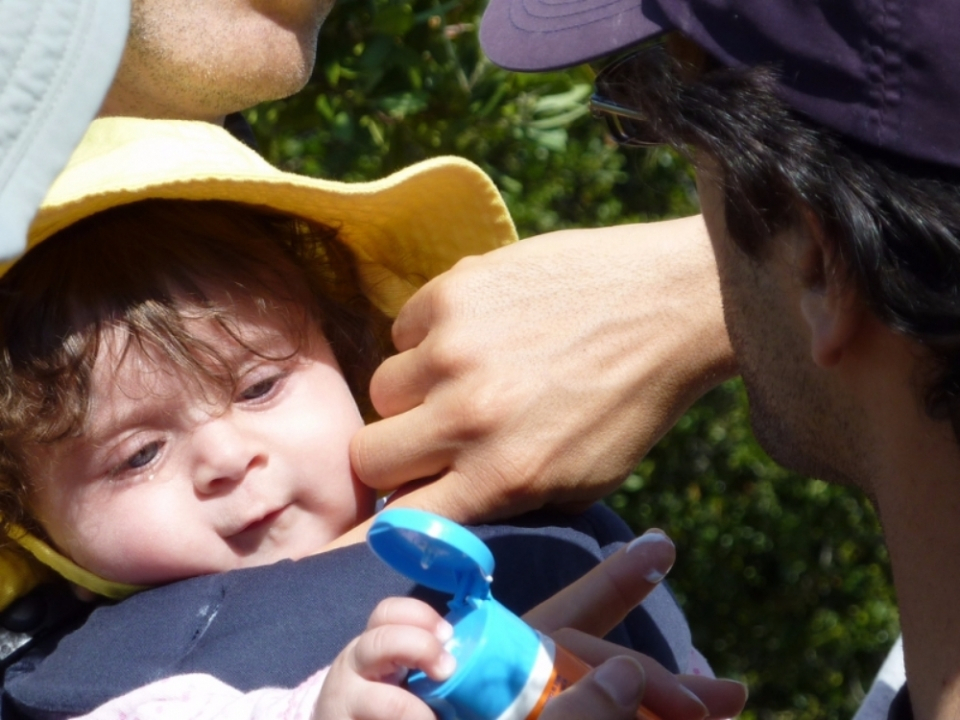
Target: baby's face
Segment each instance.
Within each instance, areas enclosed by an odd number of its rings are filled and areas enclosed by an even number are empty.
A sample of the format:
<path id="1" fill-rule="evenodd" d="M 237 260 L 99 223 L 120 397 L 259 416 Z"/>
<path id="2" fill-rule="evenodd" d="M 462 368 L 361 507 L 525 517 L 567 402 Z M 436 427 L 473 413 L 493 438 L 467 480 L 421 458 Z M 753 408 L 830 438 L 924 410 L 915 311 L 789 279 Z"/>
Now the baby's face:
<path id="1" fill-rule="evenodd" d="M 254 566 L 310 555 L 372 513 L 374 498 L 350 470 L 348 447 L 352 435 L 363 425 L 357 407 L 326 340 L 314 329 L 301 352 L 288 360 L 266 360 L 243 348 L 210 320 L 192 320 L 191 330 L 230 360 L 242 381 L 229 403 L 213 403 L 183 374 L 132 345 L 121 359 L 120 338 L 108 335 L 95 365 L 90 416 L 82 436 L 38 447 L 28 463 L 37 488 L 32 500 L 33 511 L 60 550 L 81 566 L 109 580 L 138 584 L 152 584 L 214 572 Z M 251 310 L 239 315 L 242 337 L 278 358 L 295 349 L 279 324 Z"/>

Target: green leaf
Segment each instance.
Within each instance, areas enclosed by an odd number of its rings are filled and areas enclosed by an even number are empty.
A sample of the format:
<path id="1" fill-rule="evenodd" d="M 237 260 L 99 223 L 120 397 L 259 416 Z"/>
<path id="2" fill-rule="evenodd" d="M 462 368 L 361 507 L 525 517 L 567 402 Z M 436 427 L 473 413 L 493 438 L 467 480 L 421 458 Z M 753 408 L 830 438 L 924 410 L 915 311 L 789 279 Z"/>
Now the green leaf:
<path id="1" fill-rule="evenodd" d="M 370 30 L 388 35 L 401 36 L 407 33 L 415 21 L 411 6 L 407 3 L 399 2 L 395 2 L 379 7 L 372 19 Z"/>
<path id="2" fill-rule="evenodd" d="M 534 104 L 534 112 L 549 114 L 568 111 L 574 107 L 582 105 L 592 91 L 592 86 L 585 84 L 577 84 L 565 92 L 540 97 Z"/>
<path id="3" fill-rule="evenodd" d="M 402 120 L 408 116 L 413 115 L 422 111 L 427 107 L 427 97 L 422 93 L 405 92 L 401 94 L 383 97 L 377 103 L 379 107 L 392 117 L 398 120 Z"/>

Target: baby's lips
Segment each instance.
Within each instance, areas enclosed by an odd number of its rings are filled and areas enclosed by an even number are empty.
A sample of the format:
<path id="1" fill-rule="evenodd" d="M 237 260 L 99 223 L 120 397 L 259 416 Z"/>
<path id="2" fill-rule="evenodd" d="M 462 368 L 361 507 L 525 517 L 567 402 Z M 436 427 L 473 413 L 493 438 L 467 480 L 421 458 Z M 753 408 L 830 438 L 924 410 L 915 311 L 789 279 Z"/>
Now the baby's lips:
<path id="1" fill-rule="evenodd" d="M 256 536 L 269 529 L 285 510 L 288 506 L 283 506 L 252 518 L 232 532 L 223 533 L 222 537 L 227 540 L 234 542 L 250 539 L 254 539 Z"/>

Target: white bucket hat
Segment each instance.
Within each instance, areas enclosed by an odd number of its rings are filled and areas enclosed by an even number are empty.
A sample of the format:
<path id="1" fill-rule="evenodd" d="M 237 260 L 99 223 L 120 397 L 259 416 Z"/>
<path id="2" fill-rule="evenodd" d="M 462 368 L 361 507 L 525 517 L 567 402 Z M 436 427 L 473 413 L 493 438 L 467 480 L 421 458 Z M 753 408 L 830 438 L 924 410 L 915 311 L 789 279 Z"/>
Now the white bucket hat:
<path id="1" fill-rule="evenodd" d="M 128 0 L 0 0 L 0 257 L 8 258 L 21 253 L 25 246 L 27 228 L 48 187 L 61 170 L 99 108 L 112 81 L 126 42 L 130 9 Z"/>

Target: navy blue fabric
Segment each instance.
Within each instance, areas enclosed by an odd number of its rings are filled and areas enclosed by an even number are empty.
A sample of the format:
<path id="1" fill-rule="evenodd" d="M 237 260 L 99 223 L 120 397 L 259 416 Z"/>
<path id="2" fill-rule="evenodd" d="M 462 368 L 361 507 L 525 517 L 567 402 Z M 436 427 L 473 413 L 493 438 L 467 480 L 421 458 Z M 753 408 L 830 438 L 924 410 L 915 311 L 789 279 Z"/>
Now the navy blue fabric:
<path id="1" fill-rule="evenodd" d="M 14 705 L 21 716 L 46 719 L 75 716 L 144 684 L 175 674 L 205 671 L 244 691 L 266 686 L 293 687 L 333 659 L 364 627 L 371 611 L 385 596 L 416 595 L 442 611 L 448 598 L 413 584 L 383 564 L 362 544 L 300 560 L 191 579 L 142 593 L 118 604 L 96 608 L 81 627 L 28 653 L 6 672 L 3 708 L 8 719 Z M 598 505 L 576 518 L 543 511 L 510 523 L 473 528 L 489 545 L 496 559 L 493 590 L 497 599 L 521 614 L 590 569 L 632 537 L 627 527 L 608 509 Z M 671 595 L 662 587 L 609 636 L 613 641 L 649 654 L 676 672 L 678 658 L 689 657 L 690 635 Z"/>
<path id="2" fill-rule="evenodd" d="M 906 684 L 900 688 L 891 705 L 889 711 L 888 720 L 913 720 L 914 717 L 908 689 Z"/>

